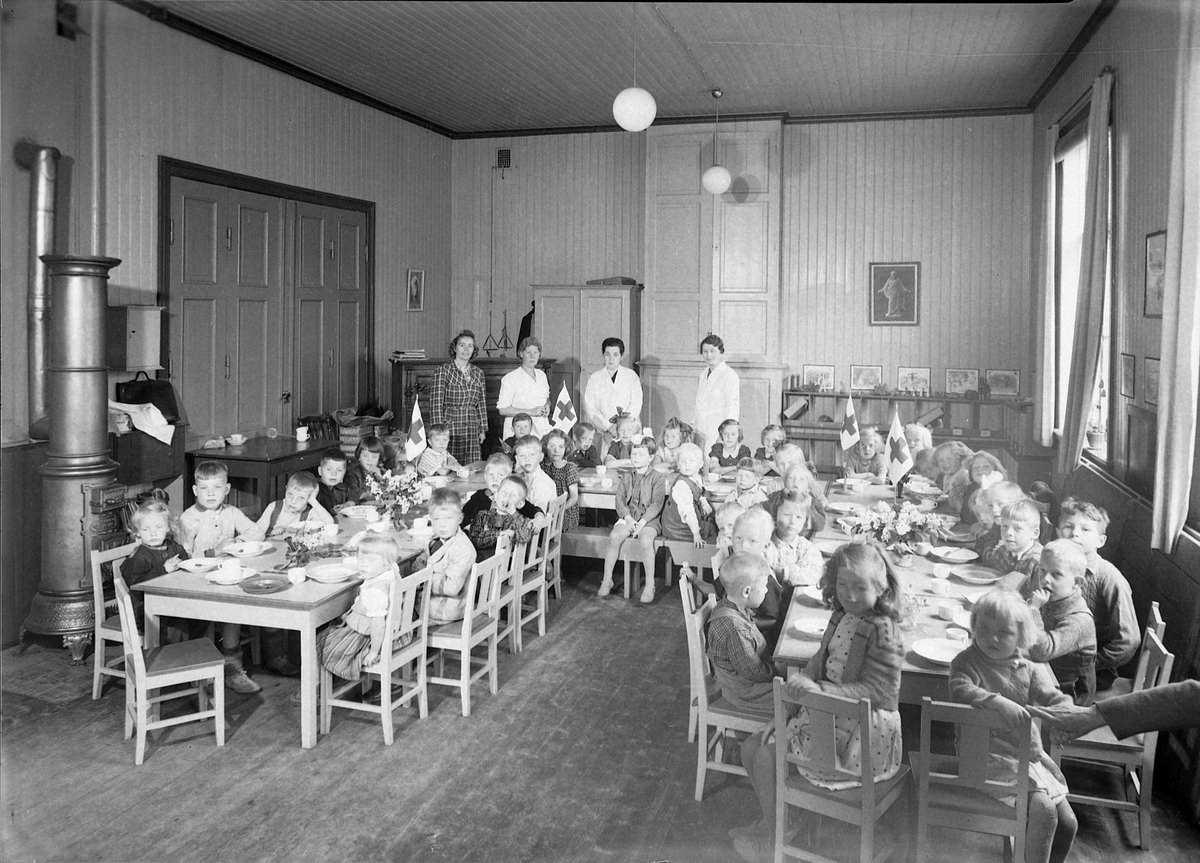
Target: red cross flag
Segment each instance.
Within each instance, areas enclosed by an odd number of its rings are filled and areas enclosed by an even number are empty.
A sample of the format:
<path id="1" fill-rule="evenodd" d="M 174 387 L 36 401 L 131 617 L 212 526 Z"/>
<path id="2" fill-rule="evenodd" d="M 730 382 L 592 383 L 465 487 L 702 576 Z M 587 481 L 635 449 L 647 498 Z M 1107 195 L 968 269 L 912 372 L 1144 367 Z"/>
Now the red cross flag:
<path id="1" fill-rule="evenodd" d="M 414 400 L 412 416 L 407 439 L 405 445 L 406 459 L 411 462 L 416 460 L 427 447 L 426 436 L 418 402 Z"/>
<path id="2" fill-rule="evenodd" d="M 899 419 L 898 409 L 893 414 L 889 430 L 886 449 L 888 462 L 888 477 L 893 484 L 897 483 L 915 466 Z"/>
<path id="3" fill-rule="evenodd" d="M 856 419 L 852 396 L 848 396 L 845 417 L 844 417 L 840 434 L 842 450 L 848 450 L 859 442 L 860 436 L 858 424 Z"/>
<path id="4" fill-rule="evenodd" d="M 574 407 L 567 388 L 564 382 L 555 404 L 553 416 L 554 420 L 553 427 L 568 434 L 577 421 L 577 413 Z"/>

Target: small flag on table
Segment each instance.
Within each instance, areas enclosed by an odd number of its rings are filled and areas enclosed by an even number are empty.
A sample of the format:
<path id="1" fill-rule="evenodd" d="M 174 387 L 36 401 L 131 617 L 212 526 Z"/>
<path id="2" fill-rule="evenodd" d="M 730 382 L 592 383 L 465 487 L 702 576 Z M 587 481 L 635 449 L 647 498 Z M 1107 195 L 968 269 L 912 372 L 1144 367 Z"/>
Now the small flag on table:
<path id="1" fill-rule="evenodd" d="M 406 459 L 411 462 L 416 460 L 427 447 L 426 436 L 418 402 L 414 401 L 412 416 L 408 435 L 405 446 Z"/>
<path id="2" fill-rule="evenodd" d="M 577 421 L 577 414 L 564 381 L 556 402 L 553 415 L 554 419 L 553 427 L 568 433 Z"/>
<path id="3" fill-rule="evenodd" d="M 893 414 L 887 441 L 888 477 L 894 485 L 898 483 L 914 466 L 910 450 L 899 419 L 898 409 Z"/>
<path id="4" fill-rule="evenodd" d="M 841 440 L 841 445 L 843 450 L 848 450 L 859 442 L 860 436 L 858 424 L 856 419 L 852 396 L 848 396 L 845 417 L 844 417 L 840 434 Z"/>

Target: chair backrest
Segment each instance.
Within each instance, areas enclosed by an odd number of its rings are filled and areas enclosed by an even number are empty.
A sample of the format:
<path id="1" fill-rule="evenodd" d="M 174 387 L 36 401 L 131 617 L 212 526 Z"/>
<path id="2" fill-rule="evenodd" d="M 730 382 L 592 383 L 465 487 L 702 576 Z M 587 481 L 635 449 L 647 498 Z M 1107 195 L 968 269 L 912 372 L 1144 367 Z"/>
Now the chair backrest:
<path id="1" fill-rule="evenodd" d="M 542 558 L 549 558 L 552 545 L 561 540 L 565 518 L 567 495 L 565 492 L 548 503 L 547 517 L 548 525 L 542 536 L 543 547 L 542 552 Z"/>
<path id="2" fill-rule="evenodd" d="M 498 620 L 500 589 L 504 569 L 508 564 L 507 556 L 503 551 L 499 551 L 487 559 L 474 565 L 472 594 L 468 596 L 468 608 L 472 616 L 485 615 L 494 621 Z"/>
<path id="3" fill-rule="evenodd" d="M 683 603 L 689 660 L 689 670 L 693 696 L 698 698 L 700 707 L 707 710 L 709 681 L 712 675 L 710 664 L 706 653 L 705 630 L 715 604 L 715 597 L 709 597 L 699 608 L 695 605 L 693 589 L 686 579 L 680 579 L 680 587 Z"/>
<path id="4" fill-rule="evenodd" d="M 125 651 L 126 669 L 134 671 L 138 680 L 145 680 L 146 669 L 144 657 L 129 589 L 121 575 L 115 573 L 113 580 Z M 131 679 L 126 686 L 134 685 Z"/>
<path id="5" fill-rule="evenodd" d="M 526 575 L 531 573 L 544 575 L 549 545 L 551 522 L 549 516 L 543 516 L 535 524 L 530 540 L 526 543 L 514 545 L 513 554 L 514 565 L 520 563 L 520 570 Z M 554 505 L 552 500 L 550 507 Z"/>
<path id="6" fill-rule="evenodd" d="M 834 781 L 853 781 L 862 784 L 863 812 L 873 812 L 875 801 L 871 709 L 869 698 L 855 699 L 817 692 L 807 692 L 797 699 L 788 698 L 783 680 L 776 677 L 773 683 L 776 738 L 776 775 L 781 778 L 789 775 L 786 764 L 802 765 Z M 837 723 L 840 718 L 844 728 L 851 722 L 858 722 L 861 739 L 861 756 L 858 770 L 846 769 L 838 756 L 839 745 Z M 802 756 L 790 751 L 788 734 L 779 732 L 786 729 L 789 717 L 788 703 L 806 708 L 809 738 L 806 754 Z"/>
<path id="7" fill-rule="evenodd" d="M 429 600 L 431 591 L 424 589 L 432 577 L 432 569 L 428 566 L 416 572 L 398 579 L 393 583 L 391 600 L 388 611 L 385 631 L 392 634 L 390 654 L 394 654 L 415 641 L 425 644 L 428 640 Z"/>
<path id="8" fill-rule="evenodd" d="M 1152 629 L 1146 628 L 1139 657 L 1138 667 L 1133 682 L 1132 691 L 1136 692 L 1145 689 L 1151 689 L 1169 682 L 1173 667 L 1174 655 L 1166 650 L 1159 636 Z"/>
<path id="9" fill-rule="evenodd" d="M 93 550 L 90 554 L 94 612 L 96 629 L 103 623 L 109 610 L 117 611 L 117 604 L 115 594 L 111 600 L 105 597 L 104 584 L 104 566 L 109 565 L 114 576 L 121 575 L 121 567 L 125 560 L 129 558 L 137 548 L 140 543 L 134 542 L 121 546 L 104 550 Z"/>
<path id="10" fill-rule="evenodd" d="M 1158 601 L 1152 601 L 1147 622 L 1147 629 L 1152 630 L 1161 641 L 1164 637 L 1166 623 L 1162 616 Z"/>
<path id="11" fill-rule="evenodd" d="M 1023 822 L 1027 811 L 1028 800 L 1031 720 L 1027 715 L 1017 729 L 1006 732 L 1022 741 L 1017 753 L 1018 761 L 1015 778 L 1009 782 L 989 778 L 988 769 L 996 730 L 1004 730 L 1004 721 L 998 711 L 974 706 L 933 701 L 927 696 L 922 699 L 920 742 L 920 763 L 916 768 L 921 797 L 927 798 L 930 784 L 976 789 L 998 798 L 1016 796 L 1016 817 Z M 957 773 L 939 772 L 929 769 L 933 722 L 947 723 L 954 726 L 957 745 Z"/>

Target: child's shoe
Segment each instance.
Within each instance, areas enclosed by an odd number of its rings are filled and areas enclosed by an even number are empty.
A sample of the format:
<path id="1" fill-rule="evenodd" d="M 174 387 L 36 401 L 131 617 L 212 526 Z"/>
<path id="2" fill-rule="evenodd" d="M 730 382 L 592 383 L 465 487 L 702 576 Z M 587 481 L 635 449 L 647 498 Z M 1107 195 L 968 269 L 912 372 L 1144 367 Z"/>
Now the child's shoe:
<path id="1" fill-rule="evenodd" d="M 642 592 L 639 598 L 639 602 L 643 605 L 653 603 L 655 596 L 655 589 L 653 583 L 647 583 Z"/>
<path id="2" fill-rule="evenodd" d="M 244 669 L 239 649 L 235 654 L 225 654 L 224 659 L 225 686 L 240 694 L 253 694 L 261 691 L 262 687 L 248 677 Z"/>
<path id="3" fill-rule="evenodd" d="M 611 594 L 613 587 L 613 578 L 606 576 L 602 581 L 597 595 L 601 598 L 606 598 Z"/>

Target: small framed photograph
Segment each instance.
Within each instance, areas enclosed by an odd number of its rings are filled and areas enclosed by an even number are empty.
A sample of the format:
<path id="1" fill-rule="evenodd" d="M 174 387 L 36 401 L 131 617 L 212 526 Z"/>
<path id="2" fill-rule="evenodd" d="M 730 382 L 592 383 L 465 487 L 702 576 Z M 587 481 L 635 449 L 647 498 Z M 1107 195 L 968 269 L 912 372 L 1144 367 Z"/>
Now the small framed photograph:
<path id="1" fill-rule="evenodd" d="M 870 275 L 868 305 L 870 326 L 917 326 L 919 322 L 920 280 L 920 262 L 904 262 L 900 263 L 869 263 Z"/>
<path id="2" fill-rule="evenodd" d="M 930 391 L 931 371 L 930 367 L 911 367 L 899 366 L 897 374 L 897 389 L 902 392 L 928 393 Z"/>
<path id="3" fill-rule="evenodd" d="M 979 382 L 979 369 L 958 369 L 946 368 L 946 395 L 962 395 L 970 391 L 977 391 Z"/>
<path id="4" fill-rule="evenodd" d="M 1160 363 L 1160 359 L 1152 357 L 1145 357 L 1145 389 L 1143 400 L 1147 405 L 1154 406 L 1158 405 Z"/>
<path id="5" fill-rule="evenodd" d="M 1134 355 L 1122 353 L 1120 364 L 1120 395 L 1131 399 L 1135 398 L 1136 364 L 1136 359 Z"/>
<path id="6" fill-rule="evenodd" d="M 833 365 L 803 364 L 803 385 L 807 387 L 815 386 L 822 390 L 832 390 L 834 386 L 834 375 L 835 369 Z"/>
<path id="7" fill-rule="evenodd" d="M 1163 314 L 1163 306 L 1165 270 L 1166 230 L 1147 234 L 1145 242 L 1145 276 L 1144 317 L 1161 318 Z"/>
<path id="8" fill-rule="evenodd" d="M 423 311 L 424 297 L 424 286 L 425 270 L 408 269 L 407 274 L 407 301 L 406 305 L 407 311 Z"/>
<path id="9" fill-rule="evenodd" d="M 1000 369 L 986 369 L 986 381 L 993 397 L 1015 397 L 1019 395 L 1019 386 L 1020 374 L 1018 370 Z"/>
<path id="10" fill-rule="evenodd" d="M 850 365 L 850 387 L 851 391 L 872 390 L 883 384 L 883 367 L 876 365 Z"/>

